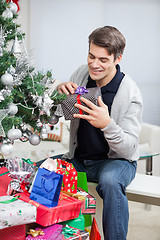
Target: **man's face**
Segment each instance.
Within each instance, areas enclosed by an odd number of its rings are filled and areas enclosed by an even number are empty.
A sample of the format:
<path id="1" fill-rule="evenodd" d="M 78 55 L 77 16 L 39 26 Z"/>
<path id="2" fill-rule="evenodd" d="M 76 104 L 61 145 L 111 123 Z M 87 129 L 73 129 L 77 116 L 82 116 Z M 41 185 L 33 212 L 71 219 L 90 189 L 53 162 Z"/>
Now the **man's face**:
<path id="1" fill-rule="evenodd" d="M 102 47 L 96 45 L 91 42 L 87 60 L 88 62 L 88 66 L 89 72 L 91 79 L 96 81 L 97 85 L 97 86 L 101 87 L 106 85 L 109 81 L 110 82 L 115 75 L 116 73 L 116 66 L 120 61 L 122 56 L 121 56 L 114 61 L 114 56 L 112 53 L 110 56 L 106 48 Z"/>

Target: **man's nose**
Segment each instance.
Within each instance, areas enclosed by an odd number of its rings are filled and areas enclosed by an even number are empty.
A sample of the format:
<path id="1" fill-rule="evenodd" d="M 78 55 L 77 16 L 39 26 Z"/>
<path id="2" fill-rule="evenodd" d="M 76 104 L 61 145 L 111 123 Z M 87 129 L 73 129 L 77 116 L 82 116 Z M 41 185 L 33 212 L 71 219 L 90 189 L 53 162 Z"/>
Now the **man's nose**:
<path id="1" fill-rule="evenodd" d="M 99 60 L 98 59 L 94 59 L 92 63 L 92 67 L 96 68 L 99 67 Z"/>

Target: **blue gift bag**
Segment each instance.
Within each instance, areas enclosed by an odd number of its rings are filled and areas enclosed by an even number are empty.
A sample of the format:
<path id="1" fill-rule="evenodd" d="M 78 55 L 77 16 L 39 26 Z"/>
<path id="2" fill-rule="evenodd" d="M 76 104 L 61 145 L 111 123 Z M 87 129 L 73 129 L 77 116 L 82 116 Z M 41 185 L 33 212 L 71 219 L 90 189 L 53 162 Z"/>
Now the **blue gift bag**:
<path id="1" fill-rule="evenodd" d="M 30 196 L 30 199 L 35 201 L 39 203 L 48 207 L 54 207 L 58 205 L 59 196 L 60 194 L 63 176 L 63 175 L 53 172 L 55 171 L 50 171 L 44 168 L 39 168 L 34 182 Z"/>

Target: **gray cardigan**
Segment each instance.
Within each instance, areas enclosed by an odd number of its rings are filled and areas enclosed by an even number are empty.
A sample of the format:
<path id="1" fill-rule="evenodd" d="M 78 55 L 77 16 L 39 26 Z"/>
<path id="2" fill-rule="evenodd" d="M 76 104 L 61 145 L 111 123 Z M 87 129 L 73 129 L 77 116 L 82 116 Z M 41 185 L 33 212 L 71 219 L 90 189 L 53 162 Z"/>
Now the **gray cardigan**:
<path id="1" fill-rule="evenodd" d="M 125 75 L 114 98 L 111 110 L 111 121 L 108 126 L 100 130 L 104 132 L 104 136 L 109 145 L 110 149 L 108 155 L 109 158 L 124 158 L 130 161 L 138 160 L 139 156 L 138 146 L 139 140 L 139 134 L 141 129 L 142 109 L 142 97 L 140 92 L 135 82 L 129 76 L 125 74 Z M 71 120 L 70 133 L 70 139 L 69 152 L 63 155 L 63 158 L 72 158 L 74 155 L 75 149 L 77 145 L 77 131 L 79 124 L 79 119 Z M 88 79 L 89 74 L 87 65 L 82 65 L 71 77 L 70 81 L 77 83 L 80 86 L 86 86 Z"/>

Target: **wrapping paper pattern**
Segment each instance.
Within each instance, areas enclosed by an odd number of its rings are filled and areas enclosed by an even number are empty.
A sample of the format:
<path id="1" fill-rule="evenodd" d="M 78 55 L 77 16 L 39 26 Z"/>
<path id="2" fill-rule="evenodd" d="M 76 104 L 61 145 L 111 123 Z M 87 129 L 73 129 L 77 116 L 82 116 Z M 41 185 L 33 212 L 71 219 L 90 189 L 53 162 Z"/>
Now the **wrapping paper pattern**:
<path id="1" fill-rule="evenodd" d="M 77 194 L 83 193 L 82 194 L 82 196 L 84 191 L 85 195 L 85 201 L 82 201 L 82 214 L 86 215 L 95 214 L 96 210 L 96 200 L 93 196 L 86 192 L 81 188 L 78 188 L 77 190 Z"/>
<path id="2" fill-rule="evenodd" d="M 34 237 L 33 237 L 30 235 L 29 234 L 26 238 L 26 240 L 55 240 L 60 239 L 58 240 L 62 239 L 61 230 L 62 232 L 62 225 L 56 224 L 53 225 L 48 227 L 38 227 L 34 230 L 42 230 L 44 233 L 45 234 L 40 236 Z"/>
<path id="3" fill-rule="evenodd" d="M 29 195 L 27 196 L 26 194 L 22 193 L 20 193 L 20 199 L 33 205 L 37 207 L 37 214 L 36 223 L 37 223 L 45 227 L 46 226 L 50 226 L 50 225 L 58 223 L 72 219 L 77 218 L 79 215 L 82 204 L 82 201 L 78 200 L 63 193 L 60 193 L 60 197 L 59 199 L 58 206 L 51 208 L 49 208 L 36 202 L 32 200 L 30 200 Z"/>
<path id="4" fill-rule="evenodd" d="M 36 221 L 36 207 L 18 199 L 14 202 L 6 203 L 8 204 L 0 203 L 0 229 L 1 229 L 13 226 L 20 225 L 28 223 L 31 223 Z M 13 199 L 13 197 L 11 196 L 2 196 L 1 198 L 0 196 L 0 201 L 4 201 Z"/>
<path id="5" fill-rule="evenodd" d="M 60 159 L 57 159 L 57 161 L 58 165 L 57 170 L 56 172 L 63 175 L 63 178 L 61 190 L 64 191 L 72 193 L 77 193 L 77 172 L 74 167 L 73 164 L 72 164 Z"/>
<path id="6" fill-rule="evenodd" d="M 8 186 L 10 183 L 11 182 L 11 178 L 9 176 L 9 172 L 7 168 L 5 167 L 1 167 L 0 170 L 0 196 L 8 195 L 7 194 Z"/>
<path id="7" fill-rule="evenodd" d="M 76 93 L 68 95 L 67 98 L 62 101 L 61 106 L 65 119 L 66 120 L 70 120 L 74 119 L 73 114 L 78 113 L 76 114 L 82 113 L 78 111 L 80 110 L 73 105 L 80 102 L 80 103 L 85 106 L 85 105 L 80 99 L 81 97 L 82 96 L 94 103 L 96 105 L 98 105 L 98 100 L 97 102 L 98 96 L 101 96 L 101 92 L 100 88 L 96 87 L 94 88 L 88 88 L 89 92 L 87 93 L 82 94 L 81 96 L 77 94 Z M 83 114 L 86 114 L 84 111 Z"/>
<path id="8" fill-rule="evenodd" d="M 17 225 L 19 226 L 15 226 L 7 228 L 0 230 L 0 239 L 3 240 L 25 240 L 25 225 Z"/>

